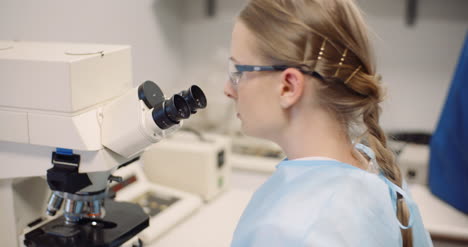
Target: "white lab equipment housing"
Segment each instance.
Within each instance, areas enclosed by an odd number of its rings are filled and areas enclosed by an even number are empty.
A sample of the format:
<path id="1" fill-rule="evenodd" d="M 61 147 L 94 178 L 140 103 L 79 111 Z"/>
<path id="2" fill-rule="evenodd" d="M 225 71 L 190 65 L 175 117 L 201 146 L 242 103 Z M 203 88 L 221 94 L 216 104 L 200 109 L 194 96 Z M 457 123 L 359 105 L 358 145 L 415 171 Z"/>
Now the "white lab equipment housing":
<path id="1" fill-rule="evenodd" d="M 79 172 L 101 171 L 110 169 L 123 160 L 109 152 L 104 153 L 92 152 L 102 149 L 101 140 L 101 129 L 98 117 L 100 106 L 131 88 L 131 61 L 130 46 L 57 43 L 15 42 L 0 42 L 0 81 L 2 85 L 0 92 L 0 121 L 2 125 L 0 132 L 0 144 L 2 164 L 14 164 L 15 169 L 4 169 L 0 178 L 36 176 L 43 175 L 50 166 L 50 157 L 39 155 L 46 150 L 52 150 L 58 147 L 82 151 L 84 161 Z"/>
<path id="2" fill-rule="evenodd" d="M 198 208 L 202 206 L 202 201 L 199 196 L 156 184 L 149 181 L 146 176 L 145 172 L 142 168 L 142 163 L 138 161 L 116 171 L 114 174 L 122 177 L 126 181 L 131 180 L 132 182 L 124 184 L 118 191 L 115 199 L 119 201 L 132 201 L 138 203 L 142 201 L 146 201 L 144 207 L 145 211 L 150 215 L 150 226 L 138 235 L 145 245 L 160 237 L 178 223 L 195 212 Z M 168 206 L 158 202 L 147 200 L 152 197 L 172 198 L 176 199 L 174 203 Z M 154 214 L 150 211 L 146 211 L 150 208 L 158 208 L 162 211 Z"/>
<path id="3" fill-rule="evenodd" d="M 179 131 L 170 137 L 163 140 L 159 143 L 150 147 L 143 153 L 142 158 L 145 173 L 150 181 L 191 193 L 201 196 L 205 201 L 209 201 L 213 199 L 228 188 L 230 184 L 231 170 L 231 143 L 229 138 L 220 135 L 200 133 L 200 136 L 184 131 Z"/>

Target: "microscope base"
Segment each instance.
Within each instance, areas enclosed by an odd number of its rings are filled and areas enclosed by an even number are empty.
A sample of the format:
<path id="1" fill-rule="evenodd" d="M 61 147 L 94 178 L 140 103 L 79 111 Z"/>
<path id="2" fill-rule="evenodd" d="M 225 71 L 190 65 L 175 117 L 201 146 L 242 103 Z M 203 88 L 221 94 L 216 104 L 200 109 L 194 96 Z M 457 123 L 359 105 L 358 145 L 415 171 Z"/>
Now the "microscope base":
<path id="1" fill-rule="evenodd" d="M 46 247 L 65 246 L 70 247 L 87 246 L 112 247 L 119 246 L 132 238 L 144 229 L 149 226 L 149 217 L 144 212 L 140 206 L 132 203 L 122 202 L 118 202 L 111 200 L 105 200 L 106 214 L 104 218 L 98 220 L 88 219 L 84 219 L 73 225 L 66 225 L 64 216 L 62 216 L 26 234 L 24 242 L 25 246 L 32 247 Z"/>

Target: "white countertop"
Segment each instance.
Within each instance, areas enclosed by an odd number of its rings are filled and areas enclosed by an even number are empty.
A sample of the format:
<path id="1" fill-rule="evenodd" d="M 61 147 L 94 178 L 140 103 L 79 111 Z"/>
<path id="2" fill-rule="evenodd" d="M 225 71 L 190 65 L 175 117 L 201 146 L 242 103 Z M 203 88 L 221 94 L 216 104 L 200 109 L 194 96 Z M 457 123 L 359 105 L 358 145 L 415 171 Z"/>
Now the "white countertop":
<path id="1" fill-rule="evenodd" d="M 465 214 L 449 205 L 432 194 L 427 186 L 423 186 L 418 184 L 414 184 L 409 187 L 413 198 L 417 204 L 424 222 L 425 227 L 431 234 L 435 238 L 458 239 L 463 240 L 468 246 L 468 215 Z"/>

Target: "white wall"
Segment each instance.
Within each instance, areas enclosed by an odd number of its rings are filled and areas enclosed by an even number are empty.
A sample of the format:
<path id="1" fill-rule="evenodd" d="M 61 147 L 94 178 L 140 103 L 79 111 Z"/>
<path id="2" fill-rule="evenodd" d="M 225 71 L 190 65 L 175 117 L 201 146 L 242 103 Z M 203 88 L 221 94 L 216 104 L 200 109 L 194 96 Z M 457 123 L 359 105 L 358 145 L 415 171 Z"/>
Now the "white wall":
<path id="1" fill-rule="evenodd" d="M 186 77 L 195 82 L 203 88 L 208 100 L 208 109 L 200 112 L 185 123 L 197 128 L 204 128 L 215 129 L 219 131 L 226 131 L 232 129 L 238 129 L 239 121 L 235 117 L 235 113 L 232 102 L 223 94 L 223 88 L 227 78 L 227 62 L 230 55 L 230 45 L 231 33 L 235 18 L 242 5 L 243 0 L 218 0 L 216 5 L 216 15 L 212 17 L 206 15 L 206 0 L 184 0 L 187 3 L 184 14 L 185 18 L 183 28 L 183 62 L 186 73 Z"/>
<path id="2" fill-rule="evenodd" d="M 434 0 L 419 0 L 418 15 L 415 26 L 407 26 L 405 20 L 406 0 L 360 0 L 362 7 L 366 13 L 368 21 L 376 35 L 375 46 L 379 71 L 388 90 L 388 97 L 384 105 L 384 113 L 382 117 L 382 124 L 387 129 L 407 129 L 433 131 L 436 126 L 457 62 L 465 36 L 468 30 L 468 1 L 462 0 L 450 0 L 446 1 Z"/>
<path id="3" fill-rule="evenodd" d="M 50 0 L 1 0 L 0 5 L 0 40 L 22 40 L 79 42 L 121 44 L 128 44 L 132 46 L 133 62 L 133 77 L 135 86 L 146 80 L 152 80 L 158 83 L 163 89 L 172 87 L 173 83 L 177 82 L 181 59 L 178 51 L 182 44 L 181 35 L 181 20 L 182 2 L 175 0 L 82 0 L 78 1 Z"/>

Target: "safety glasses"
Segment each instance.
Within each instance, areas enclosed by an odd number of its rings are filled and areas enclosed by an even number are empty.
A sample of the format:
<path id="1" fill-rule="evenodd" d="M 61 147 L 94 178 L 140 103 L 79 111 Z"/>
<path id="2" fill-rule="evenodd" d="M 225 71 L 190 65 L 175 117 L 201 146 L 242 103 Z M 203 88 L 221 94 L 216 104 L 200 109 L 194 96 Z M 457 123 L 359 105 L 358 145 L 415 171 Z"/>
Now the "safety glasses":
<path id="1" fill-rule="evenodd" d="M 229 58 L 229 69 L 228 67 L 229 77 L 231 82 L 233 86 L 237 86 L 238 85 L 243 73 L 245 72 L 262 71 L 283 71 L 289 68 L 295 68 L 297 69 L 303 73 L 314 77 L 319 79 L 323 79 L 323 77 L 318 73 L 314 71 L 308 71 L 304 70 L 301 68 L 293 66 L 283 65 L 260 66 L 258 65 L 240 65 L 235 63 L 232 59 L 233 58 Z"/>

